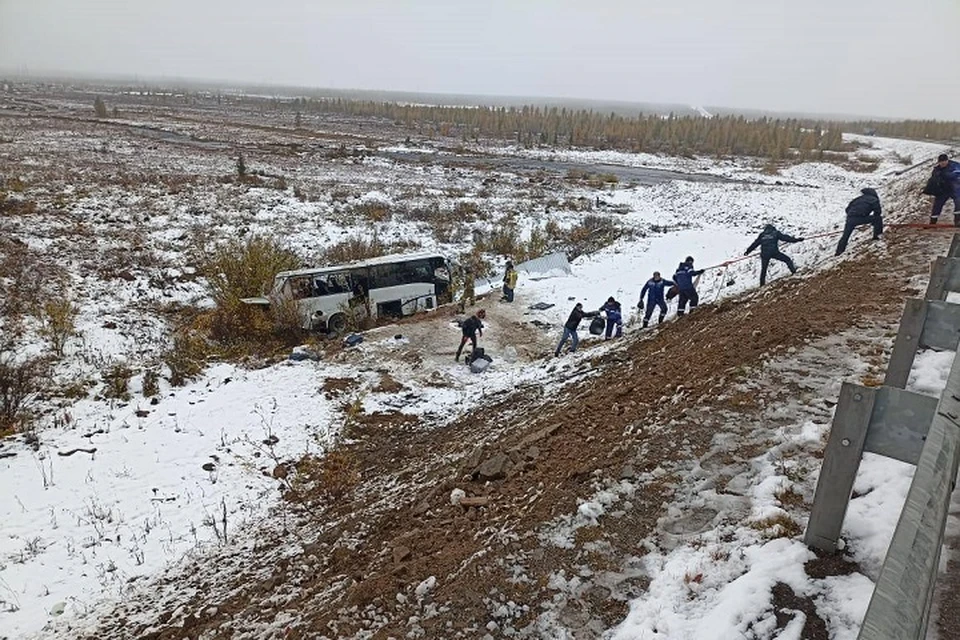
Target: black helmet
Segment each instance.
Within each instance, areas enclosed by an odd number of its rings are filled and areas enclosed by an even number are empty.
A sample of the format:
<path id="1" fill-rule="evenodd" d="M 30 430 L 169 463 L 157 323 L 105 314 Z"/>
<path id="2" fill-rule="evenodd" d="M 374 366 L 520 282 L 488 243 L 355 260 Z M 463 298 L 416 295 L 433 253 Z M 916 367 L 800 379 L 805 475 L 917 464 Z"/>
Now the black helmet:
<path id="1" fill-rule="evenodd" d="M 694 258 L 691 256 L 687 256 L 684 262 L 690 264 L 694 263 Z"/>

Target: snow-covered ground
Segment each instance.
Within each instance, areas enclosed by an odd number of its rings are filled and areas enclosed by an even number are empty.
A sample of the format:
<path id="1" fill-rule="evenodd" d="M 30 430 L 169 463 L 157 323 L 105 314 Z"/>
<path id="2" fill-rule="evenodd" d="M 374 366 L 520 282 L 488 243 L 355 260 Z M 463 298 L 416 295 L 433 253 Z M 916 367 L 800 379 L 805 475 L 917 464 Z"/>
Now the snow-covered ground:
<path id="1" fill-rule="evenodd" d="M 444 422 L 495 392 L 523 383 L 550 384 L 548 373 L 525 358 L 498 357 L 479 394 L 476 380 L 446 357 L 413 376 L 396 366 L 390 373 L 411 395 L 402 402 L 376 391 L 378 361 L 397 349 L 429 353 L 442 341 L 456 344 L 458 329 L 446 325 L 442 335 L 418 342 L 371 339 L 355 351 L 361 360 L 284 363 L 253 371 L 227 363 L 210 367 L 199 380 L 176 390 L 161 382 L 161 397 L 155 406 L 140 395 L 141 373 L 133 378 L 131 403 L 95 399 L 93 393 L 46 413 L 37 444 L 3 443 L 0 467 L 6 490 L 0 493 L 0 637 L 19 637 L 40 631 L 53 620 L 93 610 L 186 556 L 229 544 L 237 532 L 249 530 L 278 507 L 282 482 L 271 475 L 278 464 L 308 452 L 320 452 L 340 434 L 344 403 L 358 401 L 369 411 L 394 408 Z M 86 379 L 112 361 L 139 363 L 163 344 L 165 327 L 148 305 L 170 302 L 205 303 L 205 288 L 191 274 L 185 239 L 198 228 L 224 239 L 241 230 L 287 237 L 291 246 L 310 252 L 352 235 L 415 239 L 425 248 L 453 253 L 468 248 L 468 237 L 440 241 L 425 224 L 398 217 L 372 224 L 349 216 L 349 208 L 372 199 L 408 208 L 429 204 L 446 192 L 455 201 L 479 202 L 492 216 L 472 226 L 488 229 L 509 217 L 527 234 L 550 220 L 569 226 L 582 217 L 579 212 L 543 208 L 543 194 L 525 191 L 524 180 L 505 174 L 480 197 L 485 171 L 404 164 L 376 157 L 359 164 L 344 159 L 317 171 L 292 159 L 275 168 L 317 192 L 310 200 L 294 197 L 293 188 L 237 190 L 225 185 L 203 192 L 147 194 L 119 186 L 73 188 L 68 214 L 39 217 L 26 224 L 4 228 L 31 247 L 70 256 L 68 232 L 98 235 L 97 251 L 68 264 L 81 307 L 80 337 L 68 344 L 68 361 L 56 371 L 57 380 Z M 807 236 L 834 230 L 843 221 L 843 206 L 865 185 L 882 188 L 888 172 L 902 166 L 895 155 L 933 156 L 943 149 L 937 145 L 870 138 L 882 160 L 880 170 L 867 176 L 827 164 L 807 164 L 784 170 L 784 178 L 810 186 L 788 187 L 744 164 L 601 152 L 525 152 L 571 161 L 660 167 L 755 179 L 766 184 L 670 182 L 650 187 L 619 186 L 601 191 L 573 186 L 563 196 L 601 199 L 618 212 L 599 211 L 644 234 L 574 260 L 572 275 L 539 279 L 521 276 L 513 314 L 550 325 L 541 337 L 545 344 L 555 339 L 575 300 L 595 309 L 611 294 L 633 310 L 641 287 L 655 269 L 670 277 L 679 260 L 693 254 L 699 268 L 719 265 L 740 255 L 766 221 L 775 222 L 784 232 Z M 755 593 L 777 579 L 805 591 L 797 567 L 809 552 L 795 541 L 752 542 L 742 547 L 743 563 L 713 577 L 717 598 L 687 602 L 689 590 L 674 583 L 712 549 L 683 547 L 650 559 L 652 597 L 636 603 L 617 637 L 727 638 Z M 846 527 L 861 548 L 881 549 L 890 535 L 875 513 L 885 505 L 896 514 L 910 471 L 866 459 Z M 705 273 L 700 286 L 704 302 L 755 287 L 759 261 L 751 259 Z M 158 262 L 156 267 L 122 261 L 133 277 L 107 279 L 94 273 L 105 247 L 122 248 L 144 245 Z M 822 596 L 840 619 L 855 620 L 865 601 L 844 594 L 869 588 L 867 577 L 853 575 Z M 191 160 L 154 158 L 164 170 L 187 174 L 230 174 L 233 164 L 223 157 L 199 155 Z M 97 155 L 103 138 L 53 131 L 38 134 L 20 154 L 78 144 Z M 806 274 L 831 260 L 834 237 L 784 247 Z M 141 150 L 128 140 L 111 141 L 109 153 L 132 163 Z M 325 379 L 357 379 L 356 390 L 343 395 L 324 393 Z M 935 389 L 941 361 L 917 372 L 917 388 Z M 676 631 L 649 636 L 652 618 Z M 446 384 L 427 387 L 423 379 L 435 372 Z M 823 435 L 812 427 L 795 436 L 805 441 Z M 536 301 L 555 305 L 543 311 L 526 311 Z M 782 277 L 785 269 L 774 262 L 770 278 Z M 772 505 L 769 483 L 757 488 Z M 873 552 L 860 561 L 869 569 Z M 136 227 L 136 237 L 118 232 Z M 509 256 L 489 256 L 500 264 Z"/>
<path id="2" fill-rule="evenodd" d="M 780 428 L 781 443 L 751 462 L 752 469 L 730 482 L 739 486 L 718 494 L 705 478 L 705 490 L 674 506 L 676 515 L 709 508 L 717 525 L 684 537 L 675 549 L 663 544 L 646 546 L 647 553 L 637 567 L 652 579 L 647 594 L 633 601 L 627 619 L 608 636 L 618 640 L 687 640 L 747 638 L 800 639 L 806 616 L 801 612 L 775 636 L 777 625 L 770 596 L 774 584 L 787 584 L 797 595 L 811 597 L 833 640 L 855 640 L 912 479 L 914 466 L 873 454 L 864 454 L 844 523 L 841 541 L 854 551 L 850 557 L 858 569 L 848 574 L 813 579 L 803 566 L 817 557 L 798 538 L 770 536 L 757 524 L 788 515 L 782 502 L 784 490 L 810 498 L 817 476 L 804 470 L 819 463 L 810 458 L 821 451 L 829 430 L 829 420 L 813 418 L 802 404 L 784 407 L 779 413 L 797 420 Z M 956 353 L 923 352 L 917 356 L 908 390 L 939 396 Z M 808 384 L 820 376 L 810 369 L 810 361 L 836 359 L 837 340 L 827 339 L 826 344 L 811 346 L 784 364 L 771 363 L 770 371 L 800 371 Z M 605 490 L 580 509 L 595 518 L 616 509 L 616 500 L 629 498 L 629 489 L 621 497 Z M 735 525 L 728 524 L 729 515 L 743 508 L 741 494 L 749 498 L 750 514 Z M 693 469 L 694 477 L 704 477 L 701 470 Z"/>

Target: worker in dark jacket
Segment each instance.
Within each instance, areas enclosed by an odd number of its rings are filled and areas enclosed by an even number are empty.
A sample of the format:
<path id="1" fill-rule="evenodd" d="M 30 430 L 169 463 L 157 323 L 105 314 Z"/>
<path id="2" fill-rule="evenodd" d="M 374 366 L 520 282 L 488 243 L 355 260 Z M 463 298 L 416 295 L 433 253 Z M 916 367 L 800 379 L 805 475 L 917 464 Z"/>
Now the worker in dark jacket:
<path id="1" fill-rule="evenodd" d="M 936 224 L 944 206 L 948 200 L 953 200 L 954 216 L 954 226 L 960 226 L 960 163 L 950 160 L 946 154 L 940 154 L 937 163 L 934 167 L 923 193 L 934 197 L 930 220 L 930 224 Z"/>
<path id="2" fill-rule="evenodd" d="M 481 338 L 482 334 L 483 325 L 482 321 L 485 317 L 485 309 L 479 309 L 465 321 L 461 324 L 462 334 L 462 338 L 454 360 L 459 362 L 465 344 L 469 341 L 472 343 L 471 355 L 476 350 L 478 342 L 478 333 Z"/>
<path id="3" fill-rule="evenodd" d="M 861 189 L 861 195 L 851 201 L 846 208 L 846 221 L 843 233 L 837 247 L 835 255 L 839 256 L 845 251 L 850 237 L 855 228 L 862 225 L 869 224 L 873 225 L 873 240 L 879 239 L 883 231 L 883 227 L 880 201 L 876 190 L 869 188 Z"/>
<path id="4" fill-rule="evenodd" d="M 694 270 L 694 258 L 689 256 L 684 261 L 680 263 L 673 278 L 679 293 L 677 316 L 683 316 L 686 312 L 686 306 L 689 301 L 691 311 L 698 305 L 699 297 L 694 284 L 694 278 L 704 273 L 704 270 Z"/>
<path id="5" fill-rule="evenodd" d="M 743 255 L 748 255 L 759 246 L 761 258 L 760 287 L 765 284 L 769 263 L 773 259 L 783 262 L 792 274 L 796 272 L 796 268 L 791 258 L 779 251 L 779 242 L 795 243 L 803 241 L 804 237 L 798 238 L 784 234 L 771 224 L 767 224 L 755 240 L 747 249 Z"/>
<path id="6" fill-rule="evenodd" d="M 606 319 L 605 336 L 605 340 L 609 340 L 614 334 L 616 328 L 615 337 L 622 337 L 622 311 L 621 304 L 611 296 L 601 308 L 601 312 L 605 314 Z"/>
<path id="7" fill-rule="evenodd" d="M 578 302 L 570 314 L 564 326 L 563 335 L 555 351 L 555 356 L 559 356 L 562 349 L 567 340 L 570 339 L 572 343 L 570 351 L 571 353 L 576 351 L 579 341 L 577 330 L 582 319 L 586 317 L 595 317 L 599 315 L 599 311 L 591 312 L 584 312 L 582 303 Z"/>
<path id="8" fill-rule="evenodd" d="M 655 271 L 652 278 L 646 282 L 641 291 L 638 309 L 643 310 L 645 295 L 647 300 L 645 314 L 643 320 L 643 328 L 647 328 L 655 308 L 659 307 L 660 311 L 658 319 L 658 324 L 664 321 L 667 311 L 667 306 L 664 297 L 665 288 L 675 286 L 674 282 L 669 280 L 663 279 L 659 271 Z"/>

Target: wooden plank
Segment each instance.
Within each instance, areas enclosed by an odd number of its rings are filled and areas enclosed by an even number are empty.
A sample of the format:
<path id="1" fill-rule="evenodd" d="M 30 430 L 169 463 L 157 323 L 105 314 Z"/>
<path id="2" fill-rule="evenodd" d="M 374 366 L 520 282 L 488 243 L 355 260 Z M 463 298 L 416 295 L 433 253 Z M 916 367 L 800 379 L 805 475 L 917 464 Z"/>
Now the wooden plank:
<path id="1" fill-rule="evenodd" d="M 953 490 L 960 462 L 960 366 L 955 358 L 915 474 L 874 591 L 858 639 L 863 640 L 921 640 L 927 626 L 931 596 L 938 572 L 939 558 Z"/>
<path id="2" fill-rule="evenodd" d="M 828 552 L 835 552 L 853 486 L 859 466 L 877 393 L 876 389 L 864 387 L 845 382 L 842 386 L 822 464 L 810 517 L 804 540 L 806 545 Z"/>
<path id="3" fill-rule="evenodd" d="M 927 306 L 926 301 L 912 298 L 907 300 L 893 348 L 884 381 L 884 385 L 892 387 L 905 388 L 908 380 L 910 371 L 917 351 L 927 312 Z"/>

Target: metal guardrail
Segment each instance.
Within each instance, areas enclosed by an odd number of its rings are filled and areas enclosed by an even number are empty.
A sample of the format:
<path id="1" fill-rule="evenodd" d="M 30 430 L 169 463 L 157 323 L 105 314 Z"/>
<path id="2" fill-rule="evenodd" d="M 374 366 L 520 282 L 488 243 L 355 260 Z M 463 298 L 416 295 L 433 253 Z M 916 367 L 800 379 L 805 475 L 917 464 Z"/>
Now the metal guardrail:
<path id="1" fill-rule="evenodd" d="M 844 382 L 836 409 L 805 537 L 806 545 L 827 551 L 835 551 L 863 451 L 868 451 L 918 465 L 859 634 L 859 640 L 918 640 L 925 639 L 951 496 L 960 464 L 960 356 L 954 359 L 945 388 L 939 400 L 904 390 L 918 348 L 957 350 L 960 343 L 960 305 L 944 302 L 948 293 L 960 291 L 960 234 L 954 238 L 947 257 L 935 260 L 924 300 L 907 300 L 883 386 L 871 388 Z"/>

